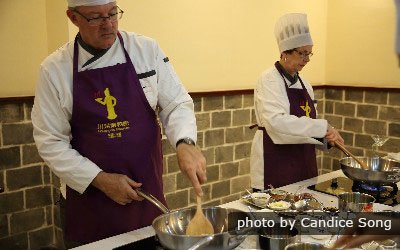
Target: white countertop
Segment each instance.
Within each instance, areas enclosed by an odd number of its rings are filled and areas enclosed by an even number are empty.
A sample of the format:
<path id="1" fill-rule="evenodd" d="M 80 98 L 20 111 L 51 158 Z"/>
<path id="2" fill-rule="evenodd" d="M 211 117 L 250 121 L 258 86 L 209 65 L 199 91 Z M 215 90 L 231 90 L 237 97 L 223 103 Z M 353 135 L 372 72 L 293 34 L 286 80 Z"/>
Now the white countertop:
<path id="1" fill-rule="evenodd" d="M 155 235 L 155 232 L 151 226 L 143 228 L 118 235 L 101 240 L 75 248 L 73 250 L 109 250 L 121 246 Z M 296 183 L 280 188 L 293 193 L 297 191 L 300 187 L 313 185 L 336 177 L 344 176 L 343 171 L 339 170 L 330 173 Z M 338 206 L 337 198 L 334 196 L 310 190 L 306 191 L 313 194 L 325 206 Z M 257 237 L 253 236 L 249 236 L 237 249 L 246 249 L 257 248 Z M 234 208 L 244 211 L 249 211 L 248 207 L 240 201 L 238 200 L 221 205 L 221 207 Z M 393 207 L 377 203 L 374 203 L 374 210 L 393 210 L 400 211 L 400 204 Z M 312 241 L 317 242 L 319 241 L 309 236 L 302 236 L 302 241 Z"/>

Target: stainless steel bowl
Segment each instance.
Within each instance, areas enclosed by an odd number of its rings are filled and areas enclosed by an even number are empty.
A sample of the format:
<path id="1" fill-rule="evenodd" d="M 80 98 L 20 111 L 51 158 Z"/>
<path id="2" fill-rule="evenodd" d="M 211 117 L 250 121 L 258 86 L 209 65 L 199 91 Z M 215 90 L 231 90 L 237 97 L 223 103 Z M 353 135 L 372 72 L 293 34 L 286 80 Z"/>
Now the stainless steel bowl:
<path id="1" fill-rule="evenodd" d="M 375 198 L 372 196 L 367 194 L 356 192 L 347 192 L 338 195 L 338 203 L 339 211 L 346 212 L 350 211 L 351 212 L 372 212 L 373 210 L 373 203 L 375 202 Z"/>
<path id="2" fill-rule="evenodd" d="M 138 194 L 152 203 L 160 209 L 164 214 L 154 219 L 152 225 L 161 244 L 168 249 L 188 250 L 203 249 L 217 250 L 218 249 L 233 249 L 243 242 L 247 235 L 256 232 L 258 228 L 252 227 L 245 228 L 243 224 L 239 229 L 239 223 L 253 219 L 253 216 L 240 210 L 216 207 L 203 208 L 202 210 L 205 216 L 211 223 L 214 230 L 214 234 L 201 236 L 190 236 L 186 235 L 187 226 L 194 216 L 196 212 L 196 208 L 192 208 L 182 209 L 172 212 L 167 208 L 158 200 L 152 195 L 140 189 L 135 189 Z"/>
<path id="3" fill-rule="evenodd" d="M 233 249 L 243 242 L 243 240 L 247 237 L 246 233 L 250 233 L 255 229 L 249 228 L 239 231 L 237 230 L 238 220 L 244 220 L 248 215 L 247 213 L 239 210 L 216 207 L 212 207 L 208 208 L 204 208 L 203 213 L 213 226 L 215 233 L 209 237 L 205 236 L 186 236 L 186 229 L 189 222 L 195 214 L 196 208 L 192 208 L 184 209 L 158 216 L 153 222 L 152 225 L 162 245 L 169 249 L 182 249 L 186 250 L 196 246 L 196 249 L 208 249 L 212 250 L 223 249 Z M 198 246 L 195 245 L 199 242 Z"/>

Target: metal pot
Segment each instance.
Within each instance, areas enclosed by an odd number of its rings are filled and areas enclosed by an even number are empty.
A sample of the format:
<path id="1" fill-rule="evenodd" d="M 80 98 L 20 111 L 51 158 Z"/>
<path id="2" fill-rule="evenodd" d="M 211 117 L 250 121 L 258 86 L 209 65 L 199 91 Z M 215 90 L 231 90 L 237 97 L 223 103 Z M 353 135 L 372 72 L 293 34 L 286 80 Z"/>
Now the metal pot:
<path id="1" fill-rule="evenodd" d="M 286 250 L 320 250 L 324 249 L 326 250 L 330 249 L 328 248 L 323 245 L 319 243 L 313 243 L 305 242 L 303 243 L 294 243 L 289 245 L 284 248 Z"/>
<path id="2" fill-rule="evenodd" d="M 350 211 L 353 212 L 373 212 L 373 203 L 375 202 L 375 198 L 372 196 L 367 194 L 356 192 L 347 192 L 338 195 L 338 203 L 339 211 L 346 212 Z"/>
<path id="3" fill-rule="evenodd" d="M 353 180 L 358 181 L 364 182 L 370 184 L 380 185 L 387 184 L 396 183 L 400 181 L 400 163 L 396 161 L 388 159 L 384 159 L 379 157 L 356 157 L 366 163 L 368 169 L 366 170 L 362 169 L 360 165 L 351 157 L 347 157 L 340 160 L 341 168 L 344 174 L 349 178 Z"/>
<path id="4" fill-rule="evenodd" d="M 137 190 L 138 194 L 156 205 L 164 214 L 155 218 L 152 225 L 161 244 L 168 249 L 186 249 L 233 249 L 243 242 L 249 233 L 254 232 L 255 228 L 245 228 L 241 230 L 237 230 L 238 220 L 244 220 L 248 217 L 250 217 L 248 213 L 235 209 L 231 209 L 216 207 L 204 208 L 203 212 L 206 218 L 210 221 L 214 228 L 214 235 L 196 236 L 187 236 L 186 231 L 187 225 L 194 216 L 197 208 L 189 208 L 171 212 L 160 202 L 155 197 L 140 190 Z"/>
<path id="5" fill-rule="evenodd" d="M 262 249 L 267 250 L 280 250 L 285 248 L 288 244 L 299 242 L 301 238 L 296 228 L 291 229 L 287 227 L 280 227 L 279 225 L 275 227 L 264 228 L 259 236 L 259 244 Z"/>

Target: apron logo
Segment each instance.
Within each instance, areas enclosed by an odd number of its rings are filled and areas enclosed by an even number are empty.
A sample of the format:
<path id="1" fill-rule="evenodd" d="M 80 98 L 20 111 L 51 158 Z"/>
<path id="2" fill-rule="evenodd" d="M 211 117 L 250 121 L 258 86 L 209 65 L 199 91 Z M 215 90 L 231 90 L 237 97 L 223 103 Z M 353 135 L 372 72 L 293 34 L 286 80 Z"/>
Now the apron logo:
<path id="1" fill-rule="evenodd" d="M 305 112 L 307 117 L 310 117 L 311 108 L 308 104 L 308 101 L 306 101 L 306 105 L 305 106 L 300 104 L 301 110 L 302 108 Z"/>
<path id="2" fill-rule="evenodd" d="M 115 112 L 114 106 L 116 106 L 116 98 L 111 95 L 108 87 L 104 91 L 105 98 L 95 98 L 96 101 L 101 104 L 106 106 L 108 114 L 107 117 L 110 120 L 116 119 L 117 115 Z"/>

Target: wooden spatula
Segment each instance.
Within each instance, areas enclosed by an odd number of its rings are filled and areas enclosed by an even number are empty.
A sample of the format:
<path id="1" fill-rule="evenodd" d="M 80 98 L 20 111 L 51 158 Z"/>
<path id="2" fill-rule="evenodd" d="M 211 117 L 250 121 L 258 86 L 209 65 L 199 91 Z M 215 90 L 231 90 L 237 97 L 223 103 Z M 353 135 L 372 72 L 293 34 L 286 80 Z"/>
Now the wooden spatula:
<path id="1" fill-rule="evenodd" d="M 366 163 L 362 161 L 352 154 L 349 150 L 345 148 L 345 146 L 338 142 L 335 142 L 335 146 L 345 153 L 347 156 L 351 157 L 360 164 L 361 167 L 365 170 L 369 170 L 369 168 Z"/>
<path id="2" fill-rule="evenodd" d="M 210 221 L 206 218 L 202 210 L 201 205 L 201 197 L 197 195 L 197 209 L 195 214 L 191 221 L 190 221 L 186 230 L 186 235 L 190 236 L 194 236 L 209 235 L 214 234 L 214 230 L 212 225 Z"/>

